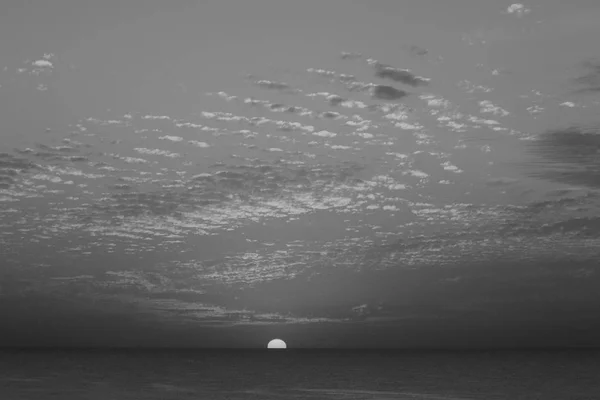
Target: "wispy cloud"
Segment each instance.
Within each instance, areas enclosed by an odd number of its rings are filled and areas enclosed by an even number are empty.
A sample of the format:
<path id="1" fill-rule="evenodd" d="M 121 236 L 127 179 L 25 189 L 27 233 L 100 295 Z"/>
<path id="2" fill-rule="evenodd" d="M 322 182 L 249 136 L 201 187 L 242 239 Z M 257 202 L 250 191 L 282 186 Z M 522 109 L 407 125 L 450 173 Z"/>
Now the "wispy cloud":
<path id="1" fill-rule="evenodd" d="M 158 149 L 138 148 L 134 148 L 135 151 L 142 154 L 153 155 L 159 155 L 171 158 L 176 158 L 181 157 L 181 154 L 172 152 L 167 150 Z"/>
<path id="2" fill-rule="evenodd" d="M 408 85 L 413 87 L 424 86 L 429 85 L 429 79 L 415 75 L 408 70 L 397 69 L 390 66 L 381 64 L 377 64 L 375 67 L 375 75 L 380 78 L 388 79 Z"/>

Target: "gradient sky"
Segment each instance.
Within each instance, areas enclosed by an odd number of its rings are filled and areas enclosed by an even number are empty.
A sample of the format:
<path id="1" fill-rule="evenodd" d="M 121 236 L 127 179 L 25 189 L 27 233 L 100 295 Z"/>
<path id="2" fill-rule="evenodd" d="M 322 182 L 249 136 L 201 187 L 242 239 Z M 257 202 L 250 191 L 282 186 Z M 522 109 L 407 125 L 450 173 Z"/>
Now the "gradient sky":
<path id="1" fill-rule="evenodd" d="M 600 229 L 600 41 L 600 4 L 593 0 L 540 0 L 522 4 L 492 0 L 198 0 L 194 1 L 120 0 L 7 0 L 0 7 L 0 346 L 149 346 L 262 347 L 273 337 L 281 337 L 292 347 L 434 347 L 599 345 Z"/>

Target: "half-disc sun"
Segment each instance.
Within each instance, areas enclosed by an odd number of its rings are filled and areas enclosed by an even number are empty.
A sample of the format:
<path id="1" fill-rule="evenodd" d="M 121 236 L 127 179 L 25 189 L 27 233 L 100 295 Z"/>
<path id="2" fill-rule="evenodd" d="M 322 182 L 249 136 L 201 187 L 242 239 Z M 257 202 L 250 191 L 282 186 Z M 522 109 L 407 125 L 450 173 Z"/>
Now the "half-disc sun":
<path id="1" fill-rule="evenodd" d="M 273 339 L 268 343 L 267 348 L 272 349 L 286 349 L 287 347 L 286 343 L 283 340 L 279 339 Z"/>

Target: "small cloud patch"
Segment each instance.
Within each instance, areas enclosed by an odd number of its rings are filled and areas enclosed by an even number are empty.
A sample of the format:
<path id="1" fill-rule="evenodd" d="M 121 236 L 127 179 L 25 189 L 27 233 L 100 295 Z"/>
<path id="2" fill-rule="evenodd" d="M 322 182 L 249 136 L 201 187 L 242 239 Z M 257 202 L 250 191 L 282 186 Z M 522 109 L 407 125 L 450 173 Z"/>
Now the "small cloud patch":
<path id="1" fill-rule="evenodd" d="M 256 84 L 256 85 L 264 89 L 277 90 L 281 90 L 290 89 L 290 87 L 287 83 L 265 80 L 260 80 L 254 83 Z"/>
<path id="2" fill-rule="evenodd" d="M 37 60 L 31 64 L 37 67 L 48 68 L 53 68 L 53 64 L 49 61 L 45 59 L 41 60 Z"/>
<path id="3" fill-rule="evenodd" d="M 208 143 L 204 142 L 197 141 L 193 140 L 189 141 L 188 142 L 188 143 L 197 147 L 203 148 L 207 148 L 211 146 Z"/>
<path id="4" fill-rule="evenodd" d="M 518 17 L 522 17 L 522 16 L 530 13 L 531 9 L 526 8 L 523 4 L 517 3 L 516 3 L 509 6 L 506 11 L 509 14 L 514 14 Z"/>
<path id="5" fill-rule="evenodd" d="M 181 137 L 168 135 L 164 135 L 159 137 L 160 140 L 167 140 L 175 142 L 179 142 L 183 140 L 183 138 Z"/>
<path id="6" fill-rule="evenodd" d="M 337 134 L 333 132 L 325 131 L 327 130 L 323 130 L 321 131 L 312 133 L 314 134 L 312 135 L 323 137 L 333 137 L 337 136 Z"/>

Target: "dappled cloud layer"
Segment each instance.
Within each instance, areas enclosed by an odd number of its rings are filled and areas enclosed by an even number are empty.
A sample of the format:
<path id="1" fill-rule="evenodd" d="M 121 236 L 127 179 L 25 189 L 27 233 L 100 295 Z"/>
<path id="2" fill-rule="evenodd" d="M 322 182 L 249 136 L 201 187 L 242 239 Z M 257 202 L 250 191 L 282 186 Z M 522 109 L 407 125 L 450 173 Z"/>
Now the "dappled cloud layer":
<path id="1" fill-rule="evenodd" d="M 422 284 L 443 285 L 445 292 L 458 293 L 473 276 L 496 276 L 495 263 L 521 263 L 526 267 L 503 279 L 537 288 L 535 278 L 582 279 L 597 271 L 585 268 L 527 267 L 539 260 L 565 259 L 583 263 L 600 257 L 600 142 L 597 127 L 569 126 L 549 132 L 520 128 L 524 123 L 547 115 L 598 110 L 597 101 L 565 102 L 528 90 L 514 95 L 528 106 L 518 109 L 495 94 L 490 82 L 458 81 L 451 90 L 430 77 L 350 51 L 332 55 L 341 67 L 339 71 L 314 67 L 276 76 L 247 75 L 244 82 L 252 97 L 229 91 L 204 93 L 213 107 L 188 115 L 148 114 L 133 110 L 107 117 L 87 116 L 60 130 L 48 128 L 31 147 L 3 148 L 0 154 L 0 251 L 6 272 L 0 294 L 53 293 L 133 301 L 163 317 L 208 325 L 368 321 L 404 319 L 413 314 L 395 306 L 410 290 L 401 273 L 434 267 L 443 272 Z M 50 53 L 13 71 L 21 79 L 34 79 L 36 91 L 51 90 L 45 80 L 64 66 Z M 577 83 L 587 91 L 597 90 L 597 65 L 589 62 Z M 360 287 L 357 276 L 368 276 L 375 280 L 397 279 L 395 286 Z M 404 56 L 425 60 L 436 57 L 420 46 L 404 46 Z M 521 17 L 530 11 L 515 3 L 506 12 Z M 348 293 L 338 295 L 335 282 L 347 282 Z M 478 293 L 473 301 L 490 301 L 494 294 Z M 514 296 L 530 296 L 526 289 Z M 443 71 L 443 62 L 432 67 Z M 542 297 L 552 292 L 539 289 Z"/>

